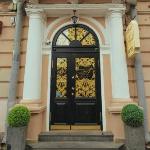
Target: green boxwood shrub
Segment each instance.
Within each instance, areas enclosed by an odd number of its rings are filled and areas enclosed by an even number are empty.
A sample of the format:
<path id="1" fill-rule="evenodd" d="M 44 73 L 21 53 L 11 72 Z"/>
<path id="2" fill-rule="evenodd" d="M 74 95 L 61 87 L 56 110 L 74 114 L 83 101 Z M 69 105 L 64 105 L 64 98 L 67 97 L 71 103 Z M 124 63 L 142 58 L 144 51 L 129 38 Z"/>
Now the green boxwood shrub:
<path id="1" fill-rule="evenodd" d="M 125 106 L 124 106 L 122 110 L 121 115 L 123 122 L 127 125 L 133 127 L 137 127 L 142 126 L 144 119 L 143 110 L 137 106 L 133 104 L 129 104 Z"/>
<path id="2" fill-rule="evenodd" d="M 27 126 L 29 122 L 30 118 L 30 112 L 27 107 L 20 105 L 16 105 L 18 106 L 15 106 L 9 111 L 7 119 L 8 121 L 8 125 L 11 127 L 20 127 Z"/>

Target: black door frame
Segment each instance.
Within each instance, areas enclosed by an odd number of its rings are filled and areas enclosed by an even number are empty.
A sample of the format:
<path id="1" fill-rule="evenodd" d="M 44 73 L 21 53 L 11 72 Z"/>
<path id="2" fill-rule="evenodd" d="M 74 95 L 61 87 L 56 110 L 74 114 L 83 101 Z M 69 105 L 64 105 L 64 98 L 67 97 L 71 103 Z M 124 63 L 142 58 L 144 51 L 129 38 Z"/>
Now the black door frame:
<path id="1" fill-rule="evenodd" d="M 82 55 L 85 56 L 92 55 L 96 57 L 97 61 L 97 76 L 96 82 L 98 82 L 96 89 L 100 89 L 96 91 L 100 91 L 101 92 L 96 92 L 97 100 L 97 105 L 99 112 L 99 120 L 98 124 L 100 124 L 102 130 L 103 126 L 102 119 L 102 105 L 101 88 L 100 63 L 100 51 L 98 41 L 98 39 L 95 33 L 91 29 L 84 25 L 80 25 L 78 26 L 85 27 L 96 36 L 96 45 L 94 46 L 82 46 L 70 45 L 69 47 L 67 46 L 62 46 L 56 45 L 57 39 L 61 32 L 62 32 L 69 27 L 73 26 L 71 25 L 70 25 L 61 29 L 57 32 L 55 37 L 53 41 L 52 57 L 51 76 L 50 83 L 51 81 L 51 88 L 52 89 L 54 89 L 54 84 L 53 84 L 56 79 L 56 77 L 57 76 L 53 75 L 57 73 L 54 70 L 55 67 L 56 69 L 56 62 L 55 64 L 53 60 L 58 56 L 56 55 L 60 55 L 64 57 L 65 55 L 68 56 L 70 54 L 76 54 L 82 56 Z M 54 98 L 54 94 L 51 89 L 50 103 L 50 114 L 53 109 L 54 109 L 53 104 L 52 98 Z M 52 124 L 51 120 L 53 116 L 50 116 L 50 125 Z M 69 90 L 71 89 L 66 89 Z"/>
<path id="2" fill-rule="evenodd" d="M 76 55 L 78 57 L 93 57 L 97 59 L 96 64 L 96 69 L 98 69 L 96 75 L 97 73 L 96 82 L 97 82 L 96 87 L 96 93 L 97 103 L 96 101 L 97 105 L 97 110 L 99 114 L 96 115 L 98 115 L 97 117 L 99 118 L 97 123 L 101 125 L 102 128 L 102 105 L 101 96 L 101 92 L 97 92 L 100 91 L 101 91 L 100 72 L 100 62 L 99 62 L 100 60 L 99 55 L 100 57 L 99 53 L 95 52 L 96 53 L 82 52 L 84 53 L 80 52 L 75 52 L 77 53 L 73 52 L 69 53 L 61 52 L 53 52 L 52 55 L 53 67 L 51 71 L 52 71 L 51 76 L 52 77 L 51 80 L 51 100 L 50 104 L 51 108 L 50 107 L 50 112 L 52 112 L 54 108 L 54 101 L 55 93 L 52 91 L 56 91 L 55 80 L 56 82 L 56 62 L 55 64 L 57 57 L 62 58 L 60 57 L 65 58 L 63 57 L 68 58 L 70 54 L 71 55 Z M 72 73 L 70 72 L 68 72 L 69 78 L 70 81 L 71 79 Z M 75 122 L 72 120 L 68 122 L 65 123 L 69 124 L 73 124 Z M 72 92 L 70 88 L 67 89 L 68 93 L 71 93 Z M 70 83 L 72 82 L 74 81 L 72 81 L 67 84 L 70 85 L 67 87 L 71 87 L 70 84 L 74 84 L 75 83 Z M 53 121 L 53 116 L 51 116 L 51 118 Z M 54 124 L 52 122 L 50 123 Z M 69 64 L 72 65 L 74 64 Z M 67 66 L 70 67 L 72 66 Z M 74 100 L 73 98 L 72 100 Z M 69 102 L 71 102 L 70 100 Z M 69 107 L 68 109 L 70 109 Z M 69 118 L 71 118 L 70 116 Z M 69 96 L 70 98 L 70 95 Z M 71 110 L 70 111 L 71 113 Z"/>

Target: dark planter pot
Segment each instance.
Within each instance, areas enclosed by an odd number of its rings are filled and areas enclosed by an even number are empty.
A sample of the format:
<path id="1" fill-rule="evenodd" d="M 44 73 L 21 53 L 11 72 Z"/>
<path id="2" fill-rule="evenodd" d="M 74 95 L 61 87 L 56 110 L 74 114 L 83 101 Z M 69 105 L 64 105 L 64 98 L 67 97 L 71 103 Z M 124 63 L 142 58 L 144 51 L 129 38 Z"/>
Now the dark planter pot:
<path id="1" fill-rule="evenodd" d="M 26 126 L 24 127 L 8 127 L 7 134 L 7 141 L 9 149 L 11 148 L 11 150 L 25 150 L 26 140 L 26 134 L 27 128 Z"/>
<path id="2" fill-rule="evenodd" d="M 144 132 L 144 128 L 143 126 L 139 127 L 132 127 L 125 125 L 124 124 L 125 132 L 125 137 L 127 150 L 145 150 L 145 139 Z"/>

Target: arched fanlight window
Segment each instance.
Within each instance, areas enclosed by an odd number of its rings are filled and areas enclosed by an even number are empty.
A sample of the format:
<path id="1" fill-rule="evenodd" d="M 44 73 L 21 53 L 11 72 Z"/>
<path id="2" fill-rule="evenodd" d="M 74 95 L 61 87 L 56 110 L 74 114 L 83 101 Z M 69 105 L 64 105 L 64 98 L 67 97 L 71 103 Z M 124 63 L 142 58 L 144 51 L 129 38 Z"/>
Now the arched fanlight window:
<path id="1" fill-rule="evenodd" d="M 71 24 L 73 25 L 68 25 L 58 31 L 55 36 L 53 42 L 53 47 L 57 48 L 58 47 L 64 47 L 81 48 L 88 47 L 93 48 L 91 47 L 96 48 L 100 47 L 99 46 L 98 39 L 96 35 L 93 30 L 88 27 L 88 26 L 80 24 Z"/>

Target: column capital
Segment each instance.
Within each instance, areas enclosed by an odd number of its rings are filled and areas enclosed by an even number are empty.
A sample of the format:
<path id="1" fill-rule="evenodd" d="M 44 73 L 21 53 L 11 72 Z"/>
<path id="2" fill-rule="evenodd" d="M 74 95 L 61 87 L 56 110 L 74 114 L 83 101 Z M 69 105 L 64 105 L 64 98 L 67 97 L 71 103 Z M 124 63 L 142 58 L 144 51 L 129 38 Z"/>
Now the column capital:
<path id="1" fill-rule="evenodd" d="M 45 14 L 43 9 L 39 9 L 35 8 L 37 9 L 33 8 L 27 8 L 25 9 L 28 16 L 32 18 L 42 18 L 46 15 Z"/>
<path id="2" fill-rule="evenodd" d="M 125 7 L 121 7 L 123 8 L 109 8 L 108 11 L 108 16 L 115 18 L 122 17 L 122 16 L 125 12 Z"/>

